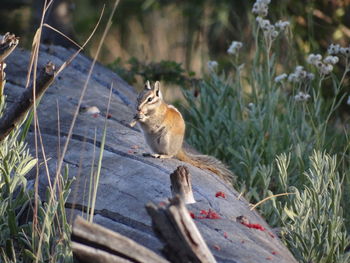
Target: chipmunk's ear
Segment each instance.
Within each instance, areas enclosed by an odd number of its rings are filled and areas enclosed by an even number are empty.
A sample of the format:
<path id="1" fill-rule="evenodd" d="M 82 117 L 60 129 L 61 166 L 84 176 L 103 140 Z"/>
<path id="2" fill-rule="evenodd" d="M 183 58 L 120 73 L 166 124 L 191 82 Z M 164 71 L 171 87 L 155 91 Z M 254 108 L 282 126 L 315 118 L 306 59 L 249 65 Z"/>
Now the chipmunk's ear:
<path id="1" fill-rule="evenodd" d="M 154 85 L 154 89 L 156 96 L 162 98 L 162 95 L 160 89 L 160 82 L 158 81 L 156 81 Z"/>
<path id="2" fill-rule="evenodd" d="M 151 87 L 150 82 L 148 79 L 145 84 L 145 89 L 150 90 L 151 90 Z"/>

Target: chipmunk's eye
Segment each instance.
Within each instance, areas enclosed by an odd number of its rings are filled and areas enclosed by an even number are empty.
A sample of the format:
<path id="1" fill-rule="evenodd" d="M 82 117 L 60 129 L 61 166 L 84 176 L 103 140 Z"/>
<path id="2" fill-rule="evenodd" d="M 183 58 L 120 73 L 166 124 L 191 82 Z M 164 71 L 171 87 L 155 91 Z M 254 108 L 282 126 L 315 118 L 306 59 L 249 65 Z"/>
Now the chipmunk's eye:
<path id="1" fill-rule="evenodd" d="M 149 102 L 151 102 L 153 98 L 151 97 L 150 97 L 146 100 Z"/>

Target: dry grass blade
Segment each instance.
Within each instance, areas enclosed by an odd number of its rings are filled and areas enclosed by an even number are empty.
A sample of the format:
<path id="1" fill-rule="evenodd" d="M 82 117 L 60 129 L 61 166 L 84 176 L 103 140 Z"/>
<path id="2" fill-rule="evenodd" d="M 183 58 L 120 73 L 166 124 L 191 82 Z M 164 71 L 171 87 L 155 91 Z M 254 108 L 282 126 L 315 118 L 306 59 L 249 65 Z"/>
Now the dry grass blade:
<path id="1" fill-rule="evenodd" d="M 57 29 L 53 27 L 48 24 L 44 23 L 43 26 L 48 28 L 59 34 L 68 40 L 82 50 L 83 48 L 77 43 L 73 40 Z"/>
<path id="2" fill-rule="evenodd" d="M 71 56 L 68 60 L 64 62 L 58 70 L 57 72 L 58 74 L 64 70 L 75 58 L 84 48 L 90 40 L 95 33 L 102 19 L 104 13 L 105 7 L 104 5 L 100 15 L 99 19 L 96 24 L 92 32 L 88 38 L 87 39 L 82 46 L 80 46 L 79 50 Z"/>
<path id="3" fill-rule="evenodd" d="M 294 193 L 281 193 L 279 194 L 272 195 L 270 196 L 265 198 L 254 205 L 250 208 L 251 211 L 255 209 L 258 206 L 266 201 L 267 201 L 275 197 L 290 195 L 296 194 Z"/>

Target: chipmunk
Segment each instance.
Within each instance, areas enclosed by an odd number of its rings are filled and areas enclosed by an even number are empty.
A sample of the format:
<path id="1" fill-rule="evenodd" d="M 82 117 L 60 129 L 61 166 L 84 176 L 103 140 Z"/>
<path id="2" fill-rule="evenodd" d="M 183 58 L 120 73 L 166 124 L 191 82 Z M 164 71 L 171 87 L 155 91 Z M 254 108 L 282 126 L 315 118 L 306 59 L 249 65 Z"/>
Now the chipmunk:
<path id="1" fill-rule="evenodd" d="M 137 99 L 136 113 L 130 125 L 133 126 L 138 122 L 142 129 L 147 143 L 154 153 L 147 153 L 143 156 L 150 156 L 156 158 L 170 158 L 174 157 L 197 167 L 201 169 L 205 169 L 213 172 L 227 181 L 231 181 L 233 177 L 233 174 L 225 165 L 215 158 L 207 155 L 193 155 L 186 152 L 183 148 L 183 144 L 185 132 L 185 122 L 180 112 L 175 107 L 164 102 L 160 88 L 160 82 L 157 80 L 152 88 L 149 81 L 147 81 L 144 89 L 145 90 L 141 91 Z"/>

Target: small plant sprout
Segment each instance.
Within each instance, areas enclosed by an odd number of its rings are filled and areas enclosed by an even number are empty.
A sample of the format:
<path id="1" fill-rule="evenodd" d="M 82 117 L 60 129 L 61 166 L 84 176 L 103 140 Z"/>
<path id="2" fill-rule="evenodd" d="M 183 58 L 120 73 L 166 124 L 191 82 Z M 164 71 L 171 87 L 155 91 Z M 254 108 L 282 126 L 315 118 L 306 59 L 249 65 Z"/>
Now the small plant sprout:
<path id="1" fill-rule="evenodd" d="M 218 62 L 216 61 L 208 61 L 207 63 L 207 67 L 210 72 L 214 72 L 217 68 L 218 66 Z"/>
<path id="2" fill-rule="evenodd" d="M 234 41 L 233 40 L 227 51 L 228 54 L 233 55 L 238 55 L 238 52 L 243 46 L 242 42 Z"/>

